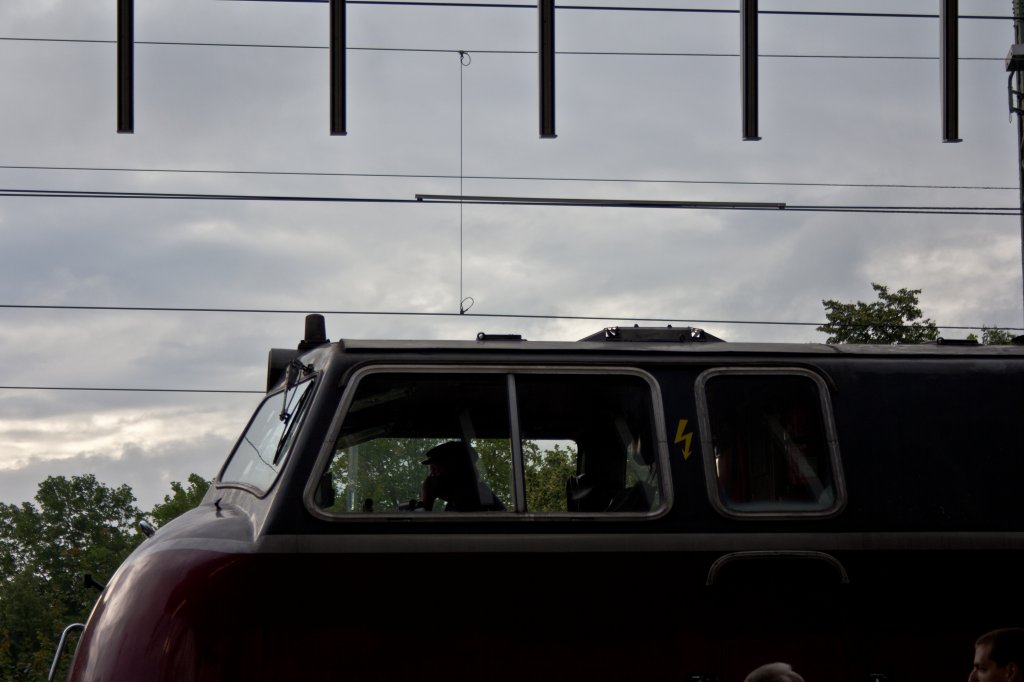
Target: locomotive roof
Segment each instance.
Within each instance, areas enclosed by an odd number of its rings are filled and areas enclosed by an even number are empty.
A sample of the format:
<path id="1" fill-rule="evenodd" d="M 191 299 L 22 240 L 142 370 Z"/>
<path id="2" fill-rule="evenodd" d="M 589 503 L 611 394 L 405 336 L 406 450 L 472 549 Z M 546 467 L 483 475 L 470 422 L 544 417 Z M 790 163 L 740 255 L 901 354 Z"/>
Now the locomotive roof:
<path id="1" fill-rule="evenodd" d="M 654 341 L 629 342 L 585 341 L 569 342 L 565 341 L 461 340 L 376 340 L 344 339 L 339 342 L 349 351 L 474 351 L 483 349 L 506 352 L 543 351 L 562 353 L 590 352 L 615 353 L 756 354 L 909 356 L 914 355 L 961 356 L 1024 355 L 1024 345 L 994 346 L 941 343 L 893 345 L 795 343 L 775 343 L 753 342 L 734 343 L 714 342 L 676 342 Z"/>
<path id="2" fill-rule="evenodd" d="M 470 356 L 483 353 L 514 356 L 525 353 L 563 357 L 595 355 L 670 356 L 815 356 L 895 358 L 904 357 L 1024 357 L 1024 335 L 1014 339 L 1014 345 L 986 346 L 975 341 L 938 339 L 928 344 L 887 345 L 877 344 L 766 343 L 758 342 L 729 343 L 701 329 L 690 327 L 610 327 L 577 341 L 529 341 L 516 334 L 489 334 L 481 332 L 473 340 L 380 340 L 342 339 L 331 345 L 327 337 L 323 316 L 314 314 L 307 316 L 305 337 L 298 345 L 298 353 L 330 345 L 351 354 L 432 353 Z M 282 349 L 271 351 L 271 379 L 297 352 Z"/>

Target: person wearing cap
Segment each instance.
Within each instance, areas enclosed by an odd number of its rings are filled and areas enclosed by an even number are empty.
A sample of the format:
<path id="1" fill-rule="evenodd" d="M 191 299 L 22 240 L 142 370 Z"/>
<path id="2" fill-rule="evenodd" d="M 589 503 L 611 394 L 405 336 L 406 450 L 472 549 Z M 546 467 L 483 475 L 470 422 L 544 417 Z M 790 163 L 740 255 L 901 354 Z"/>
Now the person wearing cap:
<path id="1" fill-rule="evenodd" d="M 467 512 L 482 511 L 505 511 L 505 506 L 487 485 L 479 479 L 474 462 L 476 454 L 469 446 L 461 441 L 449 441 L 433 448 L 426 453 L 426 457 L 421 463 L 431 469 L 421 485 L 421 507 L 428 511 L 432 510 L 436 499 L 445 500 L 445 511 Z"/>

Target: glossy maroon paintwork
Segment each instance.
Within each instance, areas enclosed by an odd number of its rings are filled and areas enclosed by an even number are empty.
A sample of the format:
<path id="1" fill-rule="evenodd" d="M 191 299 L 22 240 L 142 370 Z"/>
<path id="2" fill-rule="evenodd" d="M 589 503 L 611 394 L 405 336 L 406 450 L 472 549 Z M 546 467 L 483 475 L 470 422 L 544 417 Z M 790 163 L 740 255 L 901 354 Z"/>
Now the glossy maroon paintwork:
<path id="1" fill-rule="evenodd" d="M 775 659 L 794 661 L 808 680 L 863 680 L 869 672 L 850 662 L 868 652 L 891 674 L 929 673 L 935 680 L 961 657 L 955 646 L 970 641 L 971 632 L 946 629 L 913 635 L 906 622 L 891 618 L 877 625 L 878 640 L 862 637 L 872 613 L 854 614 L 866 595 L 841 589 L 818 592 L 720 592 L 703 586 L 704 569 L 715 555 L 438 553 L 346 554 L 227 552 L 187 547 L 199 543 L 185 538 L 160 539 L 159 534 L 125 564 L 102 594 L 80 643 L 70 679 L 76 681 L 371 680 L 609 680 L 637 679 L 688 680 L 692 674 L 715 674 L 717 682 L 738 681 L 757 663 Z M 957 606 L 936 601 L 912 606 L 934 619 Z M 780 603 L 799 617 L 778 618 Z"/>

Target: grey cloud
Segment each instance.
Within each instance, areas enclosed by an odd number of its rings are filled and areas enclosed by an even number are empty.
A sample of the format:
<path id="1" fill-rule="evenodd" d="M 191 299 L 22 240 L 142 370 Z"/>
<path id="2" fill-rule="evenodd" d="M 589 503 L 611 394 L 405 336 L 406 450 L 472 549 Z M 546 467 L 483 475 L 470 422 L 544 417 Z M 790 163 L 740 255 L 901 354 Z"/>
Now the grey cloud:
<path id="1" fill-rule="evenodd" d="M 558 140 L 537 140 L 536 55 L 489 55 L 484 49 L 533 50 L 536 18 L 530 11 L 351 7 L 350 46 L 476 50 L 468 68 L 452 53 L 350 52 L 348 137 L 327 136 L 327 51 L 137 45 L 136 135 L 115 135 L 113 45 L 0 42 L 0 56 L 26 67 L 4 71 L 0 83 L 9 96 L 0 112 L 5 164 L 456 175 L 460 161 L 459 77 L 463 77 L 462 158 L 466 175 L 797 182 L 1015 185 L 1014 126 L 1006 120 L 1006 77 L 999 62 L 961 61 L 961 145 L 940 144 L 937 62 L 762 59 L 761 143 L 741 142 L 738 59 L 561 55 L 558 59 Z M 0 287 L 8 303 L 247 308 L 317 311 L 359 310 L 457 312 L 461 292 L 477 300 L 471 312 L 614 316 L 606 321 L 328 315 L 331 338 L 472 338 L 477 331 L 515 331 L 535 339 L 575 339 L 632 316 L 717 320 L 820 320 L 822 298 L 870 299 L 870 280 L 923 289 L 922 308 L 940 322 L 1019 325 L 1022 300 L 1015 219 L 779 212 L 668 211 L 470 206 L 457 206 L 268 202 L 29 199 L 0 197 Z M 0 310 L 0 384 L 261 389 L 267 349 L 295 344 L 302 332 L 301 314 L 281 315 Z M 2 490 L 27 489 L 45 472 L 97 470 L 129 476 L 152 497 L 189 467 L 218 463 L 258 397 L 0 391 L 8 442 L 0 449 L 36 457 L 24 469 L 4 469 Z M 792 204 L 1013 205 L 1017 192 L 698 184 L 464 180 L 465 193 L 784 202 Z M 417 192 L 456 194 L 459 180 L 0 170 L 0 186 L 100 190 L 412 198 Z M 139 5 L 138 39 L 326 45 L 326 4 L 161 1 Z M 737 51 L 736 17 L 573 12 L 559 15 L 559 48 L 564 50 Z M 763 51 L 934 55 L 936 22 L 763 18 Z M 131 449 L 127 435 L 119 441 L 121 457 L 79 452 L 62 463 L 46 460 L 62 434 L 30 440 L 32 418 L 42 425 L 126 414 L 167 414 L 158 445 Z M 112 39 L 112 6 L 13 0 L 0 6 L 0 20 L 13 35 Z M 722 324 L 702 326 L 732 340 L 823 340 L 812 328 Z M 995 22 L 962 22 L 964 55 L 1002 54 L 1011 34 Z M 151 485 L 142 474 L 168 467 Z M 862 9 L 858 4 L 833 2 L 821 7 Z M 933 3 L 918 2 L 909 11 L 934 11 Z M 185 414 L 205 415 L 189 429 Z"/>
<path id="2" fill-rule="evenodd" d="M 140 508 L 147 511 L 171 492 L 170 482 L 175 481 L 184 482 L 192 472 L 210 479 L 216 474 L 232 445 L 230 441 L 216 435 L 185 440 L 148 452 L 128 443 L 117 456 L 94 454 L 59 460 L 35 460 L 18 469 L 5 469 L 0 476 L 0 501 L 11 503 L 30 502 L 39 483 L 49 476 L 69 476 L 93 474 L 104 484 L 113 487 L 127 484 L 132 488 Z"/>

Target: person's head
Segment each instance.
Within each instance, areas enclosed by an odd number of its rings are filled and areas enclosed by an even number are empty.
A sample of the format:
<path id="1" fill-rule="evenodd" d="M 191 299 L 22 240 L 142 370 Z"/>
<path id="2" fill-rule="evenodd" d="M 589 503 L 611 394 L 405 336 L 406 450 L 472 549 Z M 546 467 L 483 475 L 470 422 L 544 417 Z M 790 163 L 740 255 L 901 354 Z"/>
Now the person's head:
<path id="1" fill-rule="evenodd" d="M 476 477 L 471 451 L 462 441 L 449 441 L 433 448 L 426 453 L 426 458 L 420 463 L 429 467 L 428 477 L 434 479 L 433 489 L 436 494 L 443 499 L 448 500 L 453 496 L 468 490 L 475 491 Z"/>
<path id="2" fill-rule="evenodd" d="M 973 668 L 968 682 L 1024 682 L 1024 628 L 1004 628 L 991 631 L 978 638 L 976 642 Z"/>
<path id="3" fill-rule="evenodd" d="M 804 682 L 804 678 L 794 671 L 790 665 L 782 662 L 776 662 L 761 666 L 754 670 L 745 678 L 745 682 Z"/>

